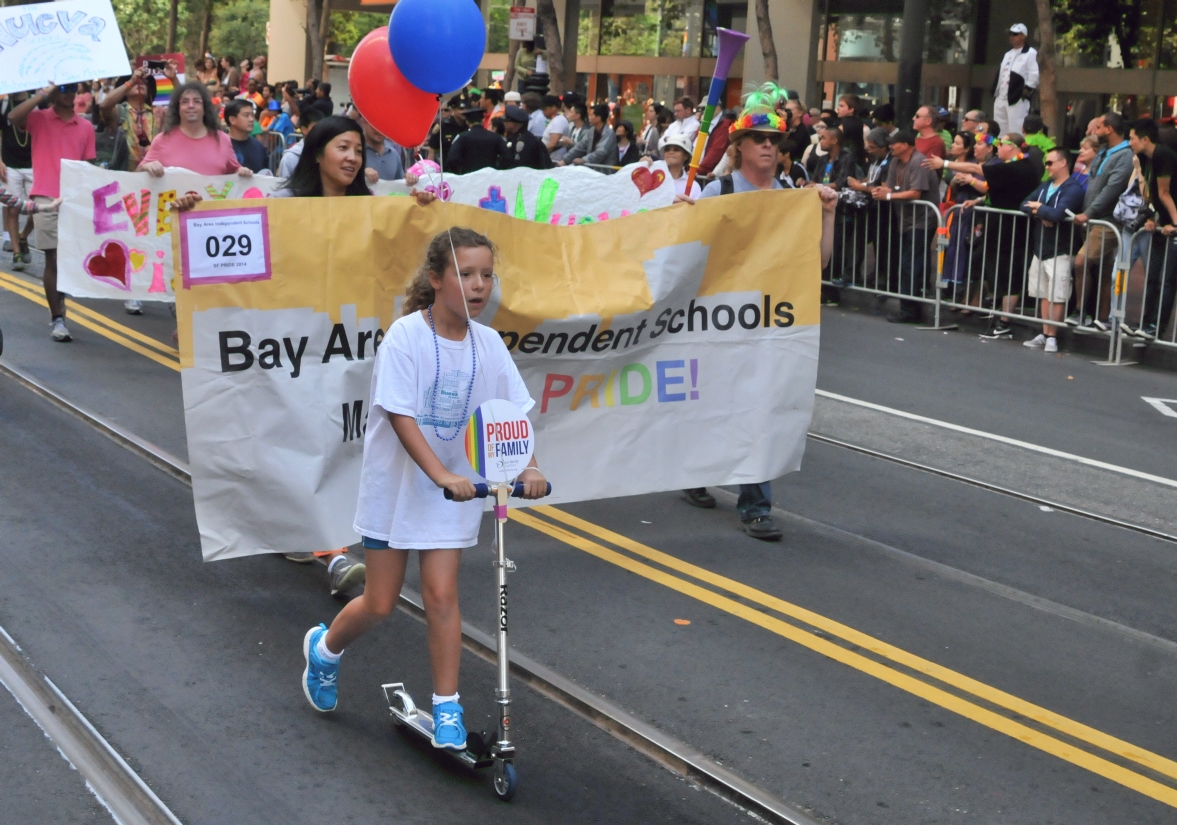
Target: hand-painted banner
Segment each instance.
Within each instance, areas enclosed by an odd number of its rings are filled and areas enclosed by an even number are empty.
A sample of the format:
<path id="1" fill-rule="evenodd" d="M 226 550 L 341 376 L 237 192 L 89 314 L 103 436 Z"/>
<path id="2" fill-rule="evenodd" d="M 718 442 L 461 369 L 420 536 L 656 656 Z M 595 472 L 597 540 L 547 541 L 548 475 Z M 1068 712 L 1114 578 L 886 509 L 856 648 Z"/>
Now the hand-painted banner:
<path id="1" fill-rule="evenodd" d="M 498 285 L 478 321 L 499 331 L 537 404 L 531 411 L 537 459 L 553 485 L 553 504 L 697 486 L 763 481 L 799 468 L 812 411 L 818 361 L 820 208 L 816 192 L 806 190 L 733 195 L 587 225 L 557 227 L 454 204 L 422 207 L 404 198 L 349 198 L 203 204 L 192 215 L 215 211 L 217 221 L 264 211 L 269 267 L 260 277 L 228 283 L 189 282 L 177 295 L 185 415 L 196 511 L 206 560 L 270 552 L 314 551 L 351 545 L 373 361 L 431 236 L 451 225 L 470 226 L 489 235 L 498 246 Z M 174 235 L 174 254 L 180 261 L 181 229 Z"/>
<path id="2" fill-rule="evenodd" d="M 144 173 L 111 172 L 84 162 L 63 161 L 59 251 L 59 287 L 76 297 L 174 301 L 170 279 L 173 217 L 170 205 L 177 195 L 192 190 L 211 200 L 267 197 L 285 182 L 273 177 L 202 176 L 181 170 L 169 170 L 159 179 Z M 578 167 L 539 171 L 528 169 L 486 170 L 463 176 L 429 176 L 416 185 L 433 191 L 451 203 L 462 203 L 538 222 L 565 225 L 591 223 L 672 204 L 675 190 L 661 162 L 651 169 L 637 164 L 611 176 Z M 403 182 L 380 182 L 373 188 L 376 195 L 406 195 L 409 189 Z"/>
<path id="3" fill-rule="evenodd" d="M 662 161 L 649 168 L 642 164 L 632 164 L 609 176 L 581 166 L 560 167 L 548 170 L 521 168 L 507 170 L 485 169 L 465 175 L 422 175 L 417 186 L 433 192 L 448 202 L 469 205 L 540 223 L 568 225 L 596 222 L 673 204 L 675 192 L 674 185 Z M 407 192 L 409 188 L 402 182 L 387 184 L 390 193 Z"/>
<path id="4" fill-rule="evenodd" d="M 62 84 L 130 74 L 130 68 L 125 48 L 110 0 L 61 0 L 57 2 L 0 7 L 0 94 L 39 89 L 51 82 Z"/>
<path id="5" fill-rule="evenodd" d="M 59 234 L 59 289 L 78 297 L 173 301 L 171 278 L 172 266 L 172 230 L 177 214 L 170 208 L 177 195 L 191 190 L 199 192 L 207 200 L 264 198 L 284 182 L 273 177 L 203 176 L 181 170 L 169 170 L 160 179 L 145 173 L 112 172 L 84 162 L 63 161 Z"/>

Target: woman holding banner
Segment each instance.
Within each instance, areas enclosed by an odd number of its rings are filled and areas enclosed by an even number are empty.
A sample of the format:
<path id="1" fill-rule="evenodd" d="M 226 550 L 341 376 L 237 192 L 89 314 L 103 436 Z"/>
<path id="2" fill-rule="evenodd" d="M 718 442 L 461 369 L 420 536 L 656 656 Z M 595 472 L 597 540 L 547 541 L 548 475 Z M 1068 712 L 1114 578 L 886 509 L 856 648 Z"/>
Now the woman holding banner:
<path id="1" fill-rule="evenodd" d="M 284 186 L 274 193 L 273 197 L 340 197 L 372 194 L 361 174 L 364 163 L 364 137 L 359 123 L 348 117 L 332 116 L 321 120 L 308 132 L 298 164 Z M 284 555 L 288 560 L 298 563 L 312 563 L 316 557 L 328 557 L 328 575 L 331 594 L 335 596 L 363 585 L 366 579 L 366 566 L 347 556 L 345 548 L 313 553 L 292 553 Z M 418 203 L 424 205 L 435 199 L 433 193 L 413 191 Z M 190 192 L 184 197 L 183 206 L 188 209 L 201 198 L 198 193 Z"/>

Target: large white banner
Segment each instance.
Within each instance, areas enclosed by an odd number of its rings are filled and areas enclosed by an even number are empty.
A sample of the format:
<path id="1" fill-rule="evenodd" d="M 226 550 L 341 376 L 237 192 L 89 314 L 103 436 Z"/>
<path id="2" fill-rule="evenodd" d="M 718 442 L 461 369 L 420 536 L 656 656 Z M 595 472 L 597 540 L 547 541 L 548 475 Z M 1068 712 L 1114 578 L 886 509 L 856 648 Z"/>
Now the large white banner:
<path id="1" fill-rule="evenodd" d="M 1 7 L 0 12 L 0 94 L 39 89 L 51 82 L 63 84 L 130 74 L 129 62 L 110 0 L 61 0 L 57 2 Z"/>
<path id="2" fill-rule="evenodd" d="M 173 302 L 170 274 L 173 270 L 171 233 L 176 219 L 170 206 L 178 194 L 196 190 L 207 200 L 257 199 L 270 196 L 285 181 L 274 177 L 203 176 L 171 168 L 160 179 L 144 173 L 112 172 L 84 162 L 63 161 L 59 242 L 59 289 L 76 297 Z M 592 223 L 672 204 L 675 190 L 661 162 L 650 169 L 638 164 L 608 176 L 583 168 L 484 170 L 466 176 L 429 174 L 417 184 L 451 203 L 474 206 L 528 220 L 562 225 Z M 408 187 L 402 182 L 380 182 L 373 188 L 376 195 L 407 195 Z"/>
<path id="3" fill-rule="evenodd" d="M 275 199 L 203 206 L 182 219 L 176 240 L 181 267 L 177 297 L 186 429 L 203 555 L 210 560 L 260 553 L 327 550 L 359 541 L 352 529 L 368 415 L 372 362 L 430 238 L 450 225 L 471 226 L 497 243 L 499 283 L 478 321 L 499 331 L 535 400 L 536 457 L 553 486 L 552 503 L 646 493 L 687 487 L 764 481 L 799 468 L 812 411 L 818 360 L 820 209 L 815 191 L 744 193 L 573 228 L 540 224 L 458 205 L 418 207 L 405 199 Z"/>

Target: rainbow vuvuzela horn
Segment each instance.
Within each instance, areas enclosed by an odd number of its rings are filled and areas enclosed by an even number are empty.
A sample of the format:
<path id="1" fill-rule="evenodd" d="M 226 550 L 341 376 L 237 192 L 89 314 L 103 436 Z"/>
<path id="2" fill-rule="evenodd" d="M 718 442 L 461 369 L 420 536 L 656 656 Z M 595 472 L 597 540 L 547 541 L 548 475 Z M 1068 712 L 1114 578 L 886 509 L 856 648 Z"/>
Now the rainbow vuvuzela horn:
<path id="1" fill-rule="evenodd" d="M 715 110 L 720 101 L 733 61 L 745 42 L 750 39 L 750 35 L 725 28 L 717 28 L 717 33 L 719 45 L 716 66 L 710 85 L 708 97 L 691 159 L 686 186 L 686 191 L 689 195 L 701 160 Z"/>

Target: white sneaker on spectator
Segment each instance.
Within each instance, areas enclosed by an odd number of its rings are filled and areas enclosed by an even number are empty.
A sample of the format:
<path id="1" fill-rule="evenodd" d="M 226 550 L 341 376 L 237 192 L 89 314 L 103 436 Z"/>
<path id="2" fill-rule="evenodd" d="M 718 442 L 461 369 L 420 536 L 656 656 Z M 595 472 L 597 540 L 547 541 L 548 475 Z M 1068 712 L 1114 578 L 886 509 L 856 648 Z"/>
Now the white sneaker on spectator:
<path id="1" fill-rule="evenodd" d="M 129 300 L 124 302 L 124 308 L 127 314 L 132 315 L 142 315 L 142 306 L 140 301 L 134 300 Z"/>
<path id="2" fill-rule="evenodd" d="M 65 326 L 63 318 L 58 317 L 53 319 L 51 323 L 51 336 L 55 342 L 68 342 L 73 339 L 67 327 Z"/>
<path id="3" fill-rule="evenodd" d="M 1049 337 L 1045 339 L 1044 351 L 1047 353 L 1058 353 L 1058 347 L 1057 338 L 1053 337 Z"/>
<path id="4" fill-rule="evenodd" d="M 1039 334 L 1034 338 L 1023 342 L 1023 345 L 1028 348 L 1041 349 L 1046 345 L 1047 337 L 1043 334 Z"/>

